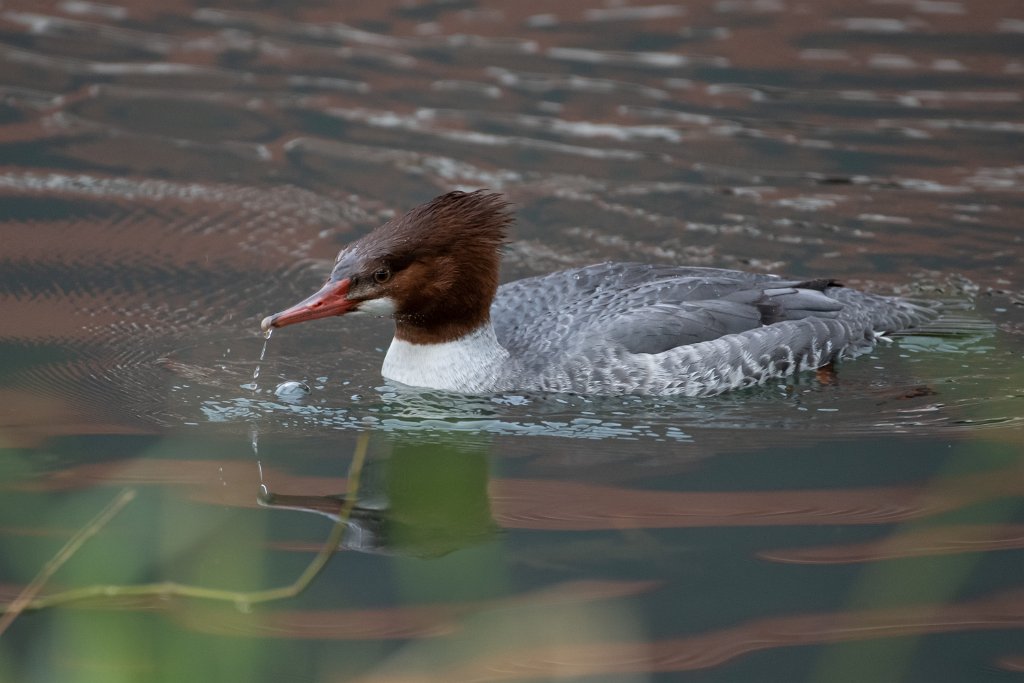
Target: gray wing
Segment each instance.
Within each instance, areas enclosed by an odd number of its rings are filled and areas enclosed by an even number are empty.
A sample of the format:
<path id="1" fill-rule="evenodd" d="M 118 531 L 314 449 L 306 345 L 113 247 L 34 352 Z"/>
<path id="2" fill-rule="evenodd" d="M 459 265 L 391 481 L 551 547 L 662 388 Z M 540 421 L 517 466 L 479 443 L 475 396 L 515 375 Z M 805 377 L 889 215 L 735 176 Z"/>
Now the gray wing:
<path id="1" fill-rule="evenodd" d="M 495 320 L 540 315 L 558 312 L 568 307 L 577 306 L 594 298 L 614 298 L 631 297 L 639 291 L 662 294 L 664 287 L 674 290 L 677 300 L 718 298 L 744 284 L 752 285 L 782 281 L 776 276 L 713 268 L 668 266 L 623 262 L 606 262 L 585 267 L 557 272 L 542 276 L 523 279 L 501 285 L 491 311 Z"/>
<path id="2" fill-rule="evenodd" d="M 626 312 L 617 318 L 608 330 L 607 337 L 632 353 L 660 353 L 676 347 L 712 340 L 730 334 L 737 334 L 767 325 L 810 317 L 835 318 L 843 307 L 839 302 L 815 290 L 773 287 L 739 290 L 721 299 L 652 305 Z"/>
<path id="3" fill-rule="evenodd" d="M 623 263 L 608 263 L 515 282 L 501 288 L 491 311 L 498 340 L 513 351 L 586 353 L 588 348 L 614 346 L 630 353 L 659 353 L 675 347 L 707 341 L 778 322 L 809 317 L 835 317 L 844 305 L 822 292 L 834 283 L 824 280 L 807 282 L 787 281 L 775 276 L 709 268 L 684 268 Z"/>

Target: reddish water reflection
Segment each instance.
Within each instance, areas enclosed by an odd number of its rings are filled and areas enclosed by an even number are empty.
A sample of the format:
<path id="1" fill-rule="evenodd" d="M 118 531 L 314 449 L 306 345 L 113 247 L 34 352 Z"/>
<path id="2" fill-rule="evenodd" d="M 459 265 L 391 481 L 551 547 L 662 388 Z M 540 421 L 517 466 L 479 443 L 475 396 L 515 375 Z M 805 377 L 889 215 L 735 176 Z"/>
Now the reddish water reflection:
<path id="1" fill-rule="evenodd" d="M 1019 625 L 1024 615 L 1024 594 L 1008 593 L 987 600 L 937 607 L 931 606 L 861 612 L 786 617 L 755 621 L 732 628 L 693 637 L 637 644 L 605 643 L 582 645 L 570 643 L 553 643 L 543 648 L 500 653 L 445 670 L 361 677 L 360 682 L 391 683 L 421 681 L 476 680 L 498 681 L 537 678 L 560 679 L 607 674 L 689 671 L 715 667 L 759 650 L 925 634 L 999 629 Z"/>

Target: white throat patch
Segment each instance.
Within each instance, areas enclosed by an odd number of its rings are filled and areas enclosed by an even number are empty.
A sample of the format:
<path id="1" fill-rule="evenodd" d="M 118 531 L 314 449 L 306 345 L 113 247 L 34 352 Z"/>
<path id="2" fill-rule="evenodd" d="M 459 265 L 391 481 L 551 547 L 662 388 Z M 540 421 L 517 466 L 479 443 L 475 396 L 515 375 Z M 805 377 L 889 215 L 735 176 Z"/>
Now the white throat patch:
<path id="1" fill-rule="evenodd" d="M 403 340 L 393 339 L 383 363 L 382 374 L 385 378 L 413 386 L 424 387 L 462 393 L 484 393 L 495 390 L 509 356 L 507 350 L 498 343 L 492 326 L 488 323 L 479 329 L 455 341 L 431 344 L 414 344 Z"/>
<path id="2" fill-rule="evenodd" d="M 360 303 L 358 309 L 348 315 L 363 313 L 379 317 L 388 317 L 394 314 L 397 307 L 395 300 L 389 297 L 381 297 L 383 298 L 371 299 Z"/>

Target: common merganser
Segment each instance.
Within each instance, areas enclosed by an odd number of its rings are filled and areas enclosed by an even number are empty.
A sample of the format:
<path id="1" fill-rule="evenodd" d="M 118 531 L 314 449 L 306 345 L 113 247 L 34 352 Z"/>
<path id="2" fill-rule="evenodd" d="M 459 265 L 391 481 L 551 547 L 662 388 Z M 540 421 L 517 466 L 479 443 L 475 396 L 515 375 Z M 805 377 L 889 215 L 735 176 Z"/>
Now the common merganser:
<path id="1" fill-rule="evenodd" d="M 304 301 L 262 320 L 263 330 L 330 316 L 361 313 L 395 318 L 395 335 L 383 363 L 382 376 L 407 385 L 471 394 L 517 391 L 566 392 L 582 394 L 710 395 L 823 366 L 839 358 L 863 353 L 883 334 L 917 326 L 935 317 L 934 307 L 848 289 L 831 279 L 802 280 L 723 269 L 608 262 L 525 279 L 498 286 L 500 251 L 513 217 L 507 201 L 499 194 L 481 191 L 447 193 L 388 222 L 340 251 L 326 285 Z"/>

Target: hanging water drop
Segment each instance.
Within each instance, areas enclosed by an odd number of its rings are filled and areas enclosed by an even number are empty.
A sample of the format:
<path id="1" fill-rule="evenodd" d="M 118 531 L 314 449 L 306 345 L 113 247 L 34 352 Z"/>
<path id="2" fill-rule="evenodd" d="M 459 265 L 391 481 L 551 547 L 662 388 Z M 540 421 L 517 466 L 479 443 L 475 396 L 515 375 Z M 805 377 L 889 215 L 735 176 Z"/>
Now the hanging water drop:
<path id="1" fill-rule="evenodd" d="M 264 331 L 263 335 L 265 340 L 260 353 L 259 359 L 252 376 L 253 382 L 242 387 L 249 388 L 254 392 L 258 391 L 258 385 L 255 380 L 259 379 L 261 368 L 260 364 L 264 361 L 273 328 L 269 328 Z"/>

